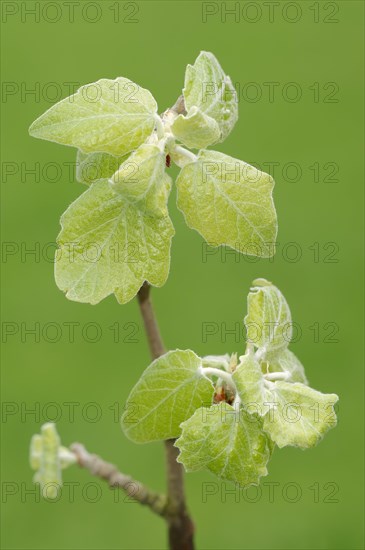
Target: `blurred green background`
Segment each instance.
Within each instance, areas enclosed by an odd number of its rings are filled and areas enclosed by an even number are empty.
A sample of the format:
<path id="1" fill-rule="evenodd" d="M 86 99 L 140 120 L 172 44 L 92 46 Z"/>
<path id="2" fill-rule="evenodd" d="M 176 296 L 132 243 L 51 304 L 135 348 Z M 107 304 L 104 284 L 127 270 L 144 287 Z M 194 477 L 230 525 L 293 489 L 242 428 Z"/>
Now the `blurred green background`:
<path id="1" fill-rule="evenodd" d="M 266 277 L 284 292 L 300 330 L 292 349 L 303 362 L 312 386 L 322 391 L 339 393 L 339 424 L 316 449 L 304 452 L 291 448 L 275 452 L 259 494 L 254 488 L 243 494 L 205 472 L 186 476 L 189 506 L 197 526 L 196 538 L 199 549 L 363 549 L 362 531 L 363 513 L 362 347 L 363 325 L 362 311 L 363 67 L 363 3 L 359 1 L 319 2 L 102 2 L 2 2 L 3 52 L 2 147 L 3 267 L 2 472 L 3 493 L 2 544 L 5 549 L 162 549 L 166 547 L 165 524 L 147 510 L 125 500 L 76 467 L 65 471 L 64 480 L 74 484 L 74 499 L 70 495 L 70 484 L 58 503 L 37 502 L 28 461 L 29 439 L 46 420 L 56 420 L 64 445 L 77 440 L 153 488 L 164 490 L 164 457 L 162 444 L 134 445 L 121 434 L 118 416 L 129 391 L 150 360 L 136 301 L 120 307 L 112 296 L 96 307 L 67 301 L 54 283 L 52 257 L 61 213 L 84 189 L 73 177 L 74 150 L 28 137 L 28 125 L 56 101 L 68 95 L 70 83 L 81 84 L 124 75 L 152 91 L 162 111 L 174 103 L 182 88 L 185 67 L 203 49 L 212 51 L 235 82 L 240 96 L 240 118 L 230 137 L 216 149 L 269 170 L 276 179 L 275 199 L 279 220 L 278 252 L 273 260 L 256 260 L 221 251 L 203 257 L 202 237 L 187 228 L 175 205 L 175 191 L 169 199 L 177 236 L 173 240 L 171 274 L 165 286 L 152 294 L 167 347 L 193 348 L 199 355 L 243 351 L 242 319 L 246 312 L 246 295 L 254 277 Z M 224 7 L 237 10 L 235 15 L 224 14 Z M 39 335 L 26 332 L 34 326 Z M 73 325 L 74 339 L 68 336 Z"/>

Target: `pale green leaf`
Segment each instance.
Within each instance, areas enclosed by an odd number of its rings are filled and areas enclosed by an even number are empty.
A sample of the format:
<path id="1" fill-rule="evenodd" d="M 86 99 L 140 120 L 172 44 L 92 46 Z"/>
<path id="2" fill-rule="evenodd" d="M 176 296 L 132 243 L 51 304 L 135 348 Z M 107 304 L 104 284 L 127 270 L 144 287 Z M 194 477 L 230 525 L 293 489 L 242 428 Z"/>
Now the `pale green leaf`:
<path id="1" fill-rule="evenodd" d="M 112 176 L 117 171 L 119 167 L 129 156 L 125 155 L 117 157 L 106 153 L 94 152 L 96 153 L 85 153 L 79 150 L 78 149 L 76 164 L 76 177 L 79 182 L 89 185 L 101 179 L 106 179 Z"/>
<path id="2" fill-rule="evenodd" d="M 34 122 L 29 129 L 30 134 L 35 137 L 79 148 L 85 152 L 105 152 L 117 156 L 121 156 L 135 149 L 149 137 L 154 129 L 157 109 L 157 105 L 150 92 L 127 79 L 121 77 L 114 80 L 105 79 L 83 86 L 74 94 L 54 105 Z"/>
<path id="3" fill-rule="evenodd" d="M 159 182 L 155 181 L 140 201 L 132 201 L 114 191 L 107 179 L 95 183 L 68 208 L 61 219 L 62 229 L 58 237 L 59 248 L 56 253 L 55 276 L 57 284 L 70 300 L 95 304 L 114 292 L 119 303 L 126 303 L 134 297 L 145 280 L 154 286 L 163 286 L 169 273 L 171 239 L 175 231 L 165 208 L 170 187 L 167 174 Z M 149 199 L 149 195 L 156 194 L 160 201 L 159 206 L 154 198 Z M 154 213 L 145 209 L 150 205 L 154 205 Z"/>
<path id="4" fill-rule="evenodd" d="M 206 468 L 221 478 L 229 480 L 244 486 L 251 484 L 258 484 L 261 476 L 268 475 L 266 466 L 272 452 L 272 444 L 262 430 L 262 421 L 257 417 L 245 414 L 243 410 L 235 410 L 232 406 L 222 402 L 209 408 L 201 408 L 195 411 L 194 415 L 182 424 L 182 434 L 175 444 L 181 450 L 177 460 L 182 463 L 187 471 L 200 470 Z"/>
<path id="5" fill-rule="evenodd" d="M 169 193 L 171 186 L 171 179 L 165 172 L 165 153 L 160 150 L 156 145 L 148 144 L 140 147 L 133 153 L 128 158 L 113 175 L 110 180 L 113 189 L 132 204 L 138 204 L 138 208 L 148 215 L 157 216 L 167 216 L 166 189 Z"/>
<path id="6" fill-rule="evenodd" d="M 211 382 L 201 374 L 201 360 L 192 350 L 176 350 L 167 353 L 155 361 L 146 369 L 128 397 L 125 413 L 122 418 L 122 428 L 127 437 L 135 442 L 141 443 L 178 437 L 181 432 L 180 423 L 190 417 L 196 409 L 204 404 L 210 405 L 212 401 L 214 388 Z"/>
<path id="7" fill-rule="evenodd" d="M 248 341 L 261 351 L 263 355 L 267 353 L 271 354 L 275 354 L 285 349 L 288 345 L 292 336 L 292 323 L 290 309 L 283 295 L 274 285 L 263 279 L 258 279 L 253 282 L 253 286 L 248 296 L 248 313 L 244 320 L 247 331 L 247 337 Z"/>
<path id="8" fill-rule="evenodd" d="M 181 114 L 176 118 L 171 127 L 171 129 L 176 138 L 189 148 L 204 148 L 217 142 L 220 137 L 220 130 L 217 122 L 212 118 L 205 114 L 199 109 L 197 107 L 193 107 L 186 116 Z"/>
<path id="9" fill-rule="evenodd" d="M 188 113 L 193 106 L 195 106 L 218 123 L 220 130 L 220 136 L 219 141 L 223 141 L 233 129 L 238 117 L 238 101 L 236 92 L 230 78 L 225 74 L 215 56 L 209 52 L 201 51 L 193 66 L 188 64 L 185 75 L 185 81 L 183 93 L 184 97 L 185 107 Z"/>
<path id="10" fill-rule="evenodd" d="M 335 426 L 337 421 L 333 406 L 338 400 L 338 396 L 334 394 L 323 394 L 303 384 L 283 382 L 269 383 L 270 388 L 267 393 L 267 401 L 266 405 L 268 410 L 264 418 L 264 429 L 275 443 L 281 448 L 288 445 L 309 448 L 315 446 L 324 436 L 328 430 Z"/>
<path id="11" fill-rule="evenodd" d="M 267 364 L 267 372 L 273 373 L 276 372 L 289 372 L 291 376 L 288 382 L 297 382 L 302 383 L 307 385 L 308 383 L 304 368 L 298 358 L 288 349 L 283 349 L 279 354 L 275 354 L 272 359 L 270 358 Z"/>
<path id="12" fill-rule="evenodd" d="M 242 253 L 263 257 L 269 257 L 273 255 L 277 229 L 276 214 L 272 197 L 274 182 L 270 176 L 243 162 L 221 153 L 208 150 L 201 150 L 198 155 L 196 161 L 186 164 L 182 169 L 177 179 L 178 198 L 177 202 L 179 209 L 183 212 L 188 226 L 198 231 L 211 246 L 227 245 Z"/>

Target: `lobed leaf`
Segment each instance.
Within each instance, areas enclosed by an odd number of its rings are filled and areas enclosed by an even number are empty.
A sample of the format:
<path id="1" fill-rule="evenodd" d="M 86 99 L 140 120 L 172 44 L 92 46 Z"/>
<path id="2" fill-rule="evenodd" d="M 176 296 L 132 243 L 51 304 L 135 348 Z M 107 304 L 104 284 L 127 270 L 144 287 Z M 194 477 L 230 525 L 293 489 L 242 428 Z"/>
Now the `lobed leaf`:
<path id="1" fill-rule="evenodd" d="M 213 384 L 201 374 L 201 360 L 192 350 L 176 350 L 167 353 L 153 362 L 144 372 L 139 380 L 132 390 L 128 398 L 125 412 L 122 417 L 122 427 L 126 436 L 134 442 L 141 443 L 178 437 L 181 433 L 180 424 L 192 415 L 195 410 L 203 404 L 211 404 L 214 390 Z"/>
<path id="2" fill-rule="evenodd" d="M 106 179 L 95 183 L 68 208 L 61 219 L 62 229 L 58 237 L 59 248 L 56 253 L 55 276 L 57 284 L 70 300 L 95 304 L 114 292 L 119 303 L 126 303 L 134 297 L 145 280 L 155 286 L 162 286 L 167 279 L 170 262 L 170 246 L 174 230 L 167 211 L 167 200 L 171 185 L 169 176 L 164 173 L 164 154 L 155 146 L 142 146 L 141 151 L 133 156 L 137 169 L 136 182 L 124 188 L 121 180 L 117 193 Z"/>
<path id="3" fill-rule="evenodd" d="M 223 402 L 208 409 L 202 408 L 196 410 L 193 416 L 181 424 L 182 434 L 174 445 L 181 450 L 177 460 L 182 463 L 187 471 L 194 471 L 206 468 L 221 478 L 229 480 L 244 486 L 251 484 L 258 484 L 261 476 L 268 475 L 266 466 L 270 458 L 272 450 L 272 443 L 262 430 L 262 422 L 259 418 L 245 414 L 243 410 L 236 411 L 232 406 Z"/>
<path id="4" fill-rule="evenodd" d="M 117 156 L 121 156 L 135 149 L 147 139 L 154 129 L 157 110 L 157 105 L 151 93 L 128 79 L 120 77 L 114 80 L 105 79 L 83 86 L 74 94 L 54 105 L 36 120 L 31 126 L 29 131 L 32 136 L 66 145 L 77 147 L 85 152 L 105 152 Z"/>
<path id="5" fill-rule="evenodd" d="M 179 208 L 183 213 L 188 226 L 198 231 L 211 246 L 227 245 L 242 253 L 263 257 L 273 256 L 277 230 L 276 214 L 272 197 L 274 182 L 270 176 L 241 161 L 215 151 L 203 150 L 198 153 L 196 161 L 186 164 L 182 169 L 176 181 L 178 194 L 177 203 Z"/>
<path id="6" fill-rule="evenodd" d="M 268 411 L 264 418 L 264 429 L 275 443 L 281 448 L 288 445 L 304 448 L 314 447 L 337 422 L 334 405 L 338 400 L 338 396 L 334 394 L 323 394 L 301 383 L 278 382 L 270 383 L 270 388 L 267 392 L 267 403 Z"/>

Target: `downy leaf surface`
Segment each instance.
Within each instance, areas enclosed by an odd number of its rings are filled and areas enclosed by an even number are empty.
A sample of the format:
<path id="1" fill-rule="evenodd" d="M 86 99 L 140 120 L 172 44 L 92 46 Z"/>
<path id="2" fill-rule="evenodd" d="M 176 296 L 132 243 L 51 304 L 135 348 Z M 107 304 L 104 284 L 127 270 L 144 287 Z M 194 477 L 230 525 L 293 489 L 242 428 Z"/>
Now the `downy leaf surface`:
<path id="1" fill-rule="evenodd" d="M 262 423 L 260 419 L 244 413 L 242 409 L 238 411 L 231 406 L 223 402 L 208 409 L 202 408 L 195 411 L 194 415 L 182 424 L 182 434 L 175 444 L 181 450 L 177 461 L 182 463 L 188 472 L 199 470 L 206 468 L 221 478 L 232 481 L 242 486 L 259 483 L 260 477 L 268 474 L 266 466 L 271 455 L 272 448 L 269 439 L 262 430 Z"/>
<path id="2" fill-rule="evenodd" d="M 137 443 L 144 443 L 157 440 L 162 440 L 179 437 L 181 431 L 180 424 L 191 416 L 195 410 L 205 404 L 209 406 L 212 402 L 213 394 L 213 384 L 201 374 L 201 360 L 192 350 L 175 350 L 167 353 L 153 362 L 144 372 L 132 390 L 128 398 L 122 420 L 122 427 L 125 434 L 128 438 Z"/>
<path id="3" fill-rule="evenodd" d="M 119 156 L 119 157 L 105 153 L 95 152 L 97 153 L 85 153 L 79 150 L 78 149 L 76 161 L 76 177 L 79 182 L 88 185 L 90 185 L 98 180 L 110 178 L 118 169 L 121 164 L 127 159 L 129 155 Z"/>
<path id="4" fill-rule="evenodd" d="M 232 130 L 238 118 L 238 101 L 236 91 L 229 76 L 225 75 L 223 70 L 215 56 L 211 52 L 202 51 L 197 58 L 193 66 L 188 64 L 185 75 L 185 82 L 183 91 L 185 106 L 188 114 L 193 107 L 196 107 L 204 113 L 216 121 L 220 130 L 220 136 L 219 141 L 224 141 Z"/>
<path id="5" fill-rule="evenodd" d="M 114 80 L 106 79 L 101 79 L 96 82 L 82 86 L 76 93 L 66 98 L 53 106 L 42 115 L 31 125 L 29 132 L 34 137 L 76 147 L 86 153 L 91 152 L 105 152 L 117 156 L 121 156 L 136 149 L 147 139 L 154 129 L 157 110 L 157 104 L 150 92 L 126 78 L 120 77 Z"/>
<path id="6" fill-rule="evenodd" d="M 182 169 L 176 181 L 178 195 L 177 202 L 179 209 L 183 212 L 187 225 L 191 228 L 196 229 L 211 246 L 227 245 L 234 249 L 246 254 L 263 257 L 273 256 L 277 230 L 276 214 L 272 197 L 272 192 L 274 184 L 272 177 L 241 161 L 219 152 L 207 150 L 201 150 L 198 155 L 196 161 L 186 164 Z"/>
<path id="7" fill-rule="evenodd" d="M 145 280 L 154 286 L 163 286 L 169 273 L 171 241 L 174 231 L 167 209 L 167 200 L 171 185 L 170 178 L 164 172 L 165 156 L 155 145 L 148 145 L 135 152 L 126 162 L 132 160 L 136 169 L 135 182 L 129 186 L 119 177 L 117 185 L 107 180 L 102 180 L 95 183 L 68 208 L 61 218 L 62 229 L 58 237 L 59 248 L 56 253 L 55 275 L 57 284 L 70 300 L 95 304 L 114 292 L 119 303 L 126 303 L 134 297 Z"/>
<path id="8" fill-rule="evenodd" d="M 253 282 L 253 286 L 249 292 L 247 301 L 248 305 L 248 312 L 244 320 L 247 332 L 248 341 L 258 348 L 264 353 L 272 356 L 286 349 L 292 337 L 292 322 L 290 310 L 286 300 L 280 290 L 269 282 L 264 279 L 258 279 Z"/>
<path id="9" fill-rule="evenodd" d="M 220 136 L 220 131 L 218 123 L 213 119 L 196 107 L 192 107 L 192 108 L 187 116 L 181 114 L 176 118 L 171 127 L 171 129 L 176 138 L 189 148 L 204 148 L 217 142 Z"/>

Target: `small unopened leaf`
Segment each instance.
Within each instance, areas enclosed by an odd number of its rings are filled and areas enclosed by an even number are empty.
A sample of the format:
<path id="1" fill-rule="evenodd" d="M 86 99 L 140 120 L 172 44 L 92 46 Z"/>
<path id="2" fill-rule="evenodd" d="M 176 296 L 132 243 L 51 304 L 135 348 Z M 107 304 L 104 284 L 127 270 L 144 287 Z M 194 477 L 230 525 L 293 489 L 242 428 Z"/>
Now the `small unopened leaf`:
<path id="1" fill-rule="evenodd" d="M 83 86 L 74 94 L 54 105 L 32 124 L 29 131 L 32 136 L 66 145 L 77 147 L 85 152 L 104 152 L 119 156 L 126 154 L 141 145 L 152 132 L 154 128 L 157 109 L 157 105 L 150 92 L 127 79 L 121 77 L 114 80 L 105 79 Z"/>
<path id="2" fill-rule="evenodd" d="M 225 75 L 218 61 L 212 53 L 201 51 L 193 66 L 188 64 L 185 75 L 185 83 L 183 92 L 186 110 L 189 112 L 192 107 L 195 106 L 218 123 L 220 130 L 220 134 L 219 141 L 223 141 L 232 130 L 238 118 L 238 105 L 237 94 L 229 76 Z"/>
<path id="3" fill-rule="evenodd" d="M 268 474 L 266 466 L 272 451 L 272 444 L 262 430 L 262 421 L 257 417 L 245 414 L 243 410 L 235 410 L 232 406 L 223 402 L 208 408 L 201 408 L 195 411 L 194 415 L 182 424 L 182 434 L 175 444 L 181 450 L 177 461 L 182 463 L 187 471 L 194 471 L 206 468 L 221 478 L 232 481 L 242 486 L 259 483 L 260 477 Z"/>
<path id="4" fill-rule="evenodd" d="M 183 213 L 188 226 L 198 231 L 211 246 L 227 245 L 242 253 L 262 257 L 269 257 L 273 255 L 277 229 L 276 214 L 272 197 L 272 192 L 274 184 L 272 177 L 241 161 L 215 151 L 201 150 L 196 161 L 186 164 L 182 169 L 177 179 L 178 198 L 177 203 L 179 208 Z"/>
<path id="5" fill-rule="evenodd" d="M 262 416 L 266 412 L 264 405 L 266 394 L 266 390 L 264 384 L 264 379 L 260 364 L 255 358 L 253 354 L 248 354 L 242 357 L 241 355 L 239 364 L 232 375 L 232 377 L 236 387 L 243 406 L 248 412 L 256 413 Z"/>
<path id="6" fill-rule="evenodd" d="M 212 118 L 205 114 L 196 107 L 193 107 L 187 115 L 185 116 L 181 114 L 177 117 L 171 127 L 171 129 L 177 139 L 181 141 L 185 145 L 190 148 L 204 148 L 217 142 L 220 136 L 220 130 L 217 122 Z"/>
<path id="7" fill-rule="evenodd" d="M 180 424 L 192 415 L 195 410 L 203 405 L 211 405 L 214 391 L 212 383 L 201 374 L 201 359 L 193 352 L 189 350 L 176 350 L 167 353 L 152 363 L 145 371 L 129 395 L 122 421 L 122 428 L 127 437 L 133 441 L 139 443 L 175 438 L 179 436 L 181 432 Z"/>
<path id="8" fill-rule="evenodd" d="M 109 178 L 117 171 L 119 167 L 128 157 L 127 155 L 117 157 L 113 155 L 98 152 L 94 153 L 83 153 L 80 149 L 77 153 L 76 168 L 76 177 L 79 182 L 88 185 L 90 185 L 96 181 Z"/>
<path id="9" fill-rule="evenodd" d="M 203 366 L 206 367 L 222 368 L 224 370 L 229 371 L 230 369 L 231 356 L 228 354 L 218 356 L 214 355 L 204 356 L 202 359 Z"/>
<path id="10" fill-rule="evenodd" d="M 267 405 L 268 411 L 264 418 L 264 430 L 269 434 L 271 438 L 280 448 L 289 445 L 304 448 L 314 447 L 324 436 L 328 430 L 335 426 L 337 422 L 334 405 L 338 400 L 338 396 L 334 394 L 323 394 L 303 384 L 283 382 L 270 383 L 270 389 L 267 394 Z"/>
<path id="11" fill-rule="evenodd" d="M 247 338 L 255 347 L 260 349 L 263 353 L 277 353 L 287 348 L 292 336 L 292 323 L 290 309 L 282 293 L 274 285 L 263 279 L 253 281 L 253 286 L 248 296 L 248 313 L 244 320 L 247 332 Z"/>
<path id="12" fill-rule="evenodd" d="M 62 470 L 75 463 L 76 459 L 75 455 L 66 448 L 60 445 L 60 438 L 58 434 L 54 423 L 48 422 L 41 427 L 41 434 L 36 434 L 32 437 L 30 449 L 30 464 L 32 469 L 36 470 L 33 481 L 40 484 L 42 495 L 44 498 L 52 500 L 57 498 L 59 493 L 59 489 L 62 485 Z"/>
<path id="13" fill-rule="evenodd" d="M 171 185 L 171 179 L 165 172 L 165 153 L 160 150 L 156 145 L 148 144 L 140 147 L 125 160 L 109 180 L 113 189 L 133 205 L 138 205 L 139 210 L 143 211 L 147 215 L 162 217 L 168 214 L 167 210 L 166 193 L 170 191 Z"/>

